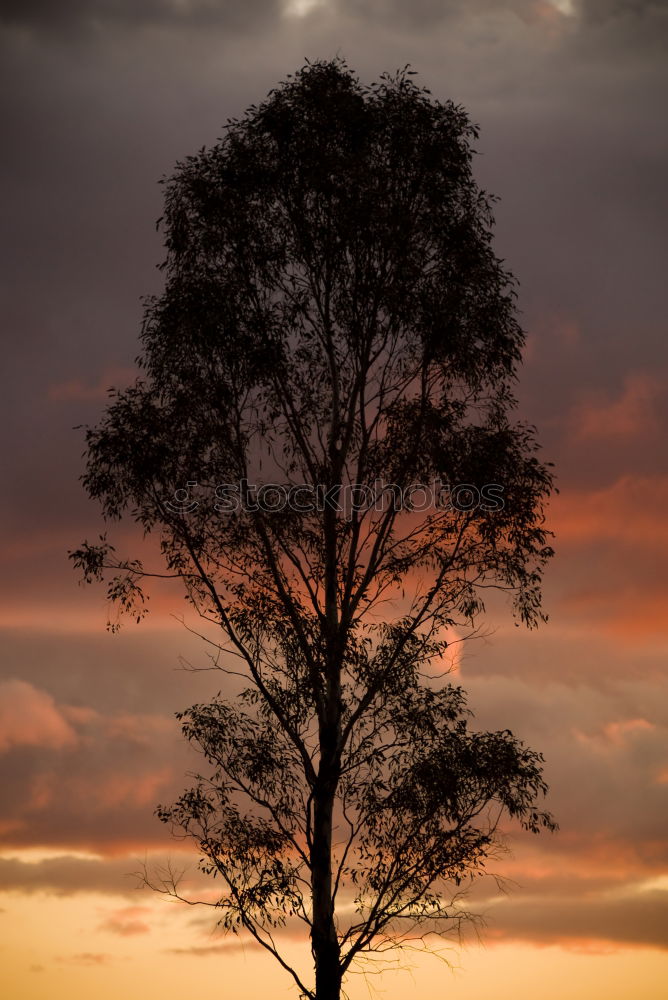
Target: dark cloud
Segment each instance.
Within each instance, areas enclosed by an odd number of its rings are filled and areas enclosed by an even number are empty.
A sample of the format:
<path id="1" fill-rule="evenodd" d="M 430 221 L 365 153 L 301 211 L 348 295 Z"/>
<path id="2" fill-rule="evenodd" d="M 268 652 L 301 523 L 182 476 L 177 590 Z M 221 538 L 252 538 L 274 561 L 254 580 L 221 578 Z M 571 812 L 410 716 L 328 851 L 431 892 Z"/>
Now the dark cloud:
<path id="1" fill-rule="evenodd" d="M 119 858 L 103 860 L 64 856 L 29 862 L 10 857 L 0 857 L 0 892 L 18 891 L 28 893 L 44 892 L 60 896 L 68 896 L 80 893 L 100 893 L 123 896 L 127 894 L 136 896 L 138 881 L 136 874 L 141 868 L 142 860 L 131 855 Z"/>
<path id="2" fill-rule="evenodd" d="M 590 899 L 570 896 L 549 897 L 539 900 L 530 900 L 524 897 L 504 900 L 487 912 L 487 926 L 483 937 L 525 941 L 533 943 L 562 945 L 601 942 L 668 949 L 668 892 L 657 890 L 631 893 L 627 897 Z"/>
<path id="3" fill-rule="evenodd" d="M 408 5 L 400 0 L 339 0 L 338 9 L 362 20 L 400 27 L 408 26 L 417 32 L 428 32 L 441 22 L 470 18 L 483 17 L 487 15 L 516 17 L 527 23 L 534 23 L 540 16 L 540 5 L 534 0 L 502 0 L 498 3 L 493 0 L 416 0 Z"/>
<path id="4" fill-rule="evenodd" d="M 253 0 L 244 4 L 222 3 L 218 0 L 141 0 L 140 4 L 128 0 L 60 0 L 56 3 L 45 0 L 3 0 L 0 9 L 0 23 L 69 31 L 81 28 L 99 28 L 109 24 L 122 26 L 165 25 L 224 28 L 233 30 L 246 29 L 274 19 L 281 8 L 277 0 Z"/>
<path id="5" fill-rule="evenodd" d="M 661 0 L 580 0 L 578 9 L 586 19 L 595 22 L 604 22 L 621 18 L 634 17 L 638 19 L 648 18 L 665 12 L 665 6 Z"/>
<path id="6" fill-rule="evenodd" d="M 495 892 L 492 879 L 484 879 L 473 886 L 467 900 L 470 911 L 484 919 L 483 940 L 490 943 L 497 941 L 521 941 L 541 945 L 553 945 L 585 951 L 624 945 L 658 948 L 665 951 L 668 947 L 668 892 L 662 867 L 655 871 L 637 872 L 630 880 L 628 867 L 623 871 L 623 855 L 599 852 L 598 863 L 594 857 L 578 860 L 560 851 L 558 845 L 540 845 L 535 842 L 512 860 L 497 862 L 496 870 L 500 878 L 501 893 Z"/>
<path id="7" fill-rule="evenodd" d="M 189 890 L 210 887 L 210 880 L 197 869 L 197 855 L 191 850 L 174 850 L 169 844 L 169 854 L 154 854 L 141 849 L 111 858 L 74 856 L 66 854 L 35 860 L 26 860 L 22 857 L 0 856 L 0 892 L 43 893 L 60 897 L 66 897 L 83 894 L 98 894 L 128 898 L 124 907 L 107 914 L 102 929 L 124 936 L 145 932 L 135 924 L 146 924 L 147 906 L 155 898 L 151 890 L 142 887 L 141 877 L 144 871 L 159 874 L 168 870 L 183 879 Z M 212 922 L 208 919 L 201 924 L 209 929 Z"/>

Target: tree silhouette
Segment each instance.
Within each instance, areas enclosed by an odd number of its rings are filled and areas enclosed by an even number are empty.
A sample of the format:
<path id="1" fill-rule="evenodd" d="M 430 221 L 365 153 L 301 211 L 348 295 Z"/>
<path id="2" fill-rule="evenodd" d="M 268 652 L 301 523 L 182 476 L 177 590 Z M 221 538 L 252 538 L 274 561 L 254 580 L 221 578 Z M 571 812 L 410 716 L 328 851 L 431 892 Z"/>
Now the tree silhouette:
<path id="1" fill-rule="evenodd" d="M 109 596 L 140 619 L 145 610 L 144 580 L 156 574 L 179 578 L 194 609 L 218 631 L 216 664 L 238 691 L 182 713 L 183 731 L 211 769 L 159 817 L 198 843 L 202 870 L 222 879 L 217 912 L 223 927 L 251 935 L 292 975 L 303 997 L 337 1000 L 352 962 L 450 928 L 465 916 L 457 897 L 494 849 L 500 815 L 508 814 L 532 832 L 555 824 L 536 804 L 545 790 L 540 757 L 508 732 L 473 732 L 461 689 L 446 682 L 442 655 L 457 628 L 472 629 L 488 587 L 511 592 L 516 616 L 532 627 L 540 617 L 540 575 L 550 554 L 541 508 L 551 489 L 551 472 L 537 459 L 533 428 L 512 422 L 512 385 L 524 338 L 514 313 L 514 281 L 491 249 L 492 201 L 473 180 L 471 143 L 478 133 L 463 110 L 416 87 L 408 69 L 364 87 L 342 60 L 309 63 L 227 127 L 221 141 L 182 162 L 165 185 L 165 292 L 146 302 L 139 381 L 113 398 L 99 427 L 89 430 L 85 486 L 111 521 L 127 515 L 159 539 L 167 570 L 159 574 L 117 556 L 105 537 L 70 554 L 87 580 L 109 578 Z M 275 927 L 302 921 L 310 936 L 316 984 L 286 962 Z"/>

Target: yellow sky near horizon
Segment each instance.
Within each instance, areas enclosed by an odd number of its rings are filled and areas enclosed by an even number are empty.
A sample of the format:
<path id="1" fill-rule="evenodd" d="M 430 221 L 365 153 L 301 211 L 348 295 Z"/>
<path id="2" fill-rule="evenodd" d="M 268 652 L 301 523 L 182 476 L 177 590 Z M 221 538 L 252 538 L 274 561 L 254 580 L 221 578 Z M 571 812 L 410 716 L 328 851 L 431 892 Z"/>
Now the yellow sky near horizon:
<path id="1" fill-rule="evenodd" d="M 192 909 L 175 919 L 164 900 L 146 900 L 143 892 L 134 906 L 112 906 L 107 896 L 92 894 L 80 899 L 38 895 L 29 899 L 17 893 L 10 894 L 0 915 L 0 985 L 7 1000 L 106 1000 L 152 998 L 178 1000 L 196 989 L 196 996 L 228 1000 L 294 999 L 297 993 L 286 974 L 269 958 L 252 948 L 230 949 L 227 955 L 215 951 L 221 940 L 203 927 L 192 927 Z M 570 1000 L 664 1000 L 668 969 L 668 954 L 657 949 L 613 947 L 597 941 L 539 947 L 518 943 L 497 943 L 491 941 L 446 950 L 451 967 L 431 955 L 402 955 L 401 963 L 413 967 L 389 971 L 381 978 L 374 974 L 350 976 L 345 986 L 350 1000 L 399 1000 L 408 996 L 424 1000 L 479 1000 L 492 995 L 498 1000 L 562 1000 L 566 994 Z M 124 915 L 127 927 L 145 922 L 150 931 L 122 933 L 112 930 L 114 918 L 121 927 Z M 297 962 L 304 956 L 305 948 L 288 942 L 285 954 Z M 203 955 L 175 954 L 171 949 L 203 948 Z"/>

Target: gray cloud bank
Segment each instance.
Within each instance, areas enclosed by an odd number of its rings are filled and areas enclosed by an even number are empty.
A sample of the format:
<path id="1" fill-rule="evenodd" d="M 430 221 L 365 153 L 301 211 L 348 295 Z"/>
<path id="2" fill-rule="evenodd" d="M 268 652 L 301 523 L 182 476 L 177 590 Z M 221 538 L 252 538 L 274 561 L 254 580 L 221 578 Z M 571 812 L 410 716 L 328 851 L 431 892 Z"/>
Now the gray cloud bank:
<path id="1" fill-rule="evenodd" d="M 0 10 L 0 23 L 44 29 L 74 30 L 87 27 L 94 28 L 110 24 L 124 26 L 163 25 L 229 28 L 233 30 L 246 30 L 260 22 L 272 21 L 281 9 L 278 0 L 255 0 L 249 3 L 222 3 L 218 0 L 141 0 L 137 3 L 130 0 L 59 0 L 55 3 L 50 0 L 3 0 Z"/>
<path id="2" fill-rule="evenodd" d="M 141 862 L 131 856 L 117 859 L 101 861 L 64 855 L 35 862 L 27 862 L 13 857 L 0 857 L 0 892 L 19 891 L 30 894 L 37 892 L 65 896 L 82 892 L 91 893 L 96 892 L 114 895 L 136 894 L 138 879 L 134 873 L 139 871 Z"/>
<path id="3" fill-rule="evenodd" d="M 668 948 L 668 891 L 655 890 L 616 899 L 604 896 L 596 899 L 583 899 L 576 896 L 548 897 L 529 900 L 521 895 L 505 900 L 489 910 L 486 917 L 487 927 L 484 936 L 494 939 L 527 941 L 536 944 L 582 944 L 609 943 L 646 946 L 664 950 Z"/>

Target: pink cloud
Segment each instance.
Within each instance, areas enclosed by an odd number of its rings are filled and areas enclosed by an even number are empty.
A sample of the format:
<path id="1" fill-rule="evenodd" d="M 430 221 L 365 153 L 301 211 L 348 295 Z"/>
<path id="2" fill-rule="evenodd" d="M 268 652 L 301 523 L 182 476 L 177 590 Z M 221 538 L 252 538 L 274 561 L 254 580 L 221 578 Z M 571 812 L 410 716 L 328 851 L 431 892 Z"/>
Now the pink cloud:
<path id="1" fill-rule="evenodd" d="M 174 777 L 173 769 L 167 765 L 154 771 L 150 771 L 143 774 L 112 774 L 102 777 L 98 777 L 95 781 L 81 780 L 79 786 L 82 793 L 95 801 L 99 807 L 106 809 L 123 806 L 142 807 L 154 807 L 159 791 L 172 782 Z"/>
<path id="2" fill-rule="evenodd" d="M 77 734 L 56 704 L 51 695 L 22 680 L 12 679 L 0 682 L 0 751 L 7 750 L 15 746 L 39 746 L 57 749 L 75 746 L 78 741 Z"/>
<path id="3" fill-rule="evenodd" d="M 623 476 L 609 486 L 599 490 L 583 491 L 571 490 L 554 498 L 551 504 L 549 522 L 559 541 L 563 540 L 576 542 L 600 540 L 643 544 L 655 549 L 657 545 L 663 548 L 668 546 L 665 512 L 668 507 L 668 476 L 640 477 Z"/>
<path id="4" fill-rule="evenodd" d="M 580 620 L 586 619 L 588 626 L 625 641 L 653 642 L 657 636 L 665 636 L 668 628 L 666 609 L 668 586 L 665 571 L 665 560 L 668 553 L 668 531 L 665 514 L 668 507 L 668 475 L 624 476 L 601 490 L 571 490 L 555 498 L 550 506 L 549 523 L 555 534 L 555 545 L 558 557 L 553 571 L 561 592 L 558 615 L 561 622 L 572 616 Z"/>
<path id="5" fill-rule="evenodd" d="M 625 720 L 611 722 L 605 725 L 604 732 L 607 738 L 613 743 L 619 746 L 625 745 L 629 737 L 636 733 L 655 729 L 654 724 L 643 718 L 634 718 Z"/>
<path id="6" fill-rule="evenodd" d="M 629 718 L 631 719 L 618 720 L 605 723 L 599 731 L 592 734 L 584 732 L 576 728 L 573 731 L 576 738 L 580 743 L 589 745 L 593 748 L 603 751 L 626 748 L 640 734 L 654 731 L 657 726 L 643 718 Z"/>
<path id="7" fill-rule="evenodd" d="M 61 710 L 63 715 L 67 720 L 76 725 L 83 727 L 91 725 L 100 721 L 100 715 L 95 709 L 85 706 L 62 705 Z"/>
<path id="8" fill-rule="evenodd" d="M 99 925 L 98 929 L 124 937 L 147 933 L 150 931 L 150 927 L 143 917 L 150 912 L 147 907 L 131 906 L 114 911 Z"/>
<path id="9" fill-rule="evenodd" d="M 563 621 L 564 614 L 571 614 L 579 620 L 586 620 L 588 627 L 622 642 L 637 644 L 651 644 L 657 640 L 664 640 L 668 630 L 666 608 L 668 601 L 668 592 L 665 586 L 656 593 L 649 595 L 641 594 L 632 584 L 626 587 L 590 589 L 568 594 L 560 602 L 560 615 Z"/>
<path id="10" fill-rule="evenodd" d="M 118 715 L 108 721 L 106 731 L 109 738 L 114 739 L 122 739 L 147 746 L 158 735 L 162 734 L 173 735 L 175 731 L 174 718 L 157 715 L 145 714 L 131 714 L 127 713 Z"/>
<path id="11" fill-rule="evenodd" d="M 587 401 L 576 407 L 571 417 L 575 436 L 580 439 L 614 439 L 635 437 L 654 432 L 658 425 L 656 406 L 661 390 L 660 382 L 656 377 L 643 373 L 627 375 L 622 392 L 617 399 L 601 398 Z"/>

